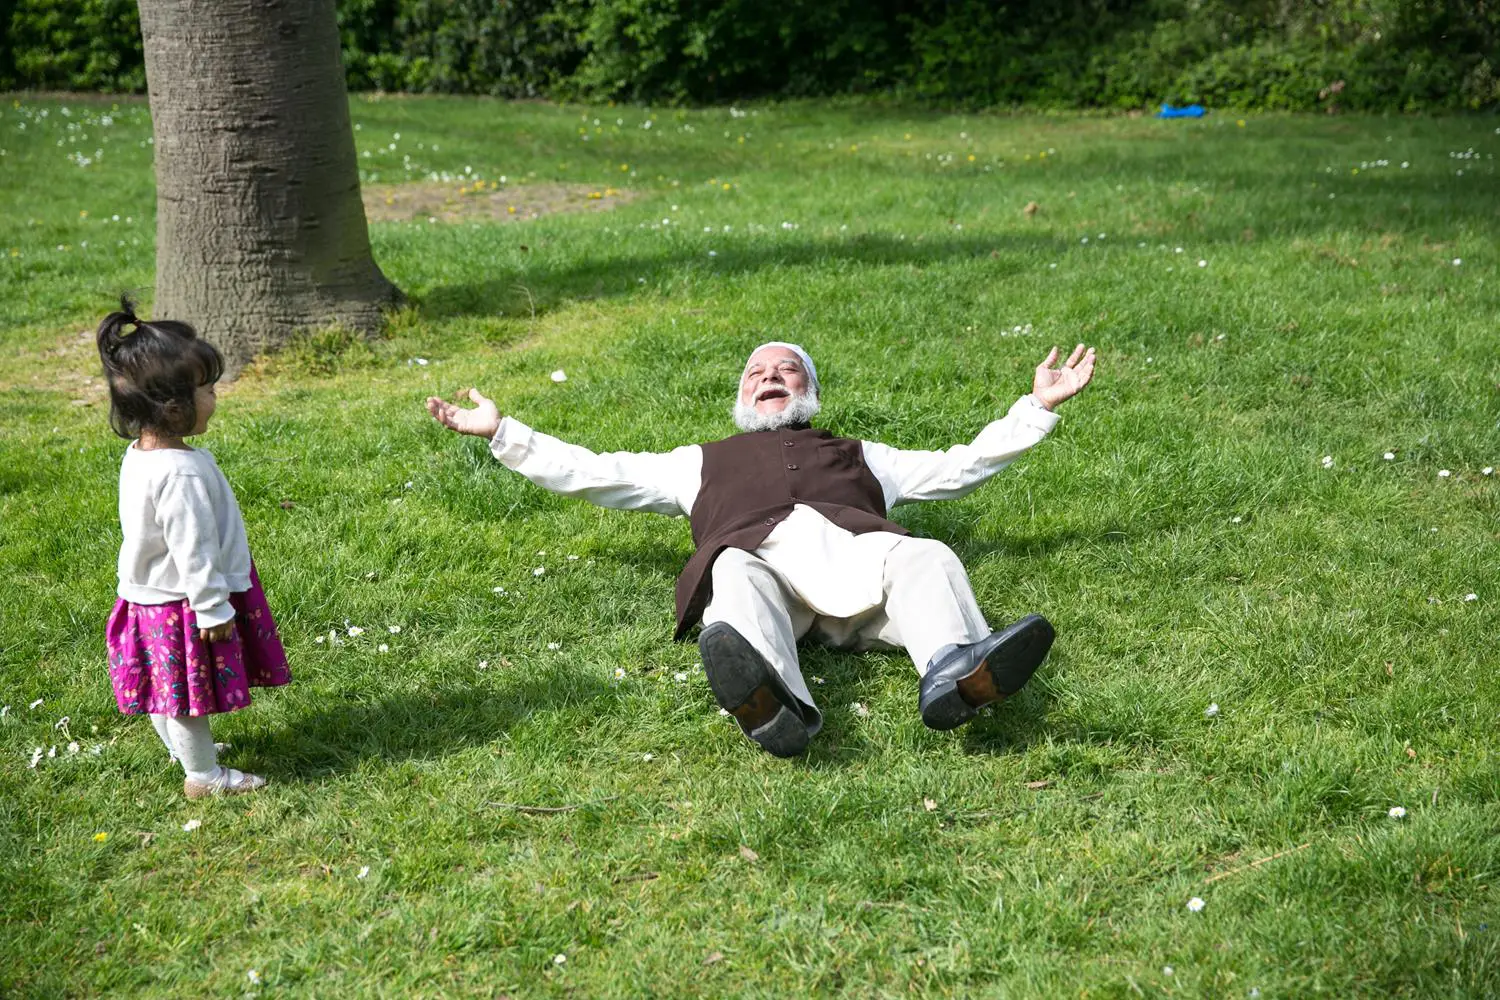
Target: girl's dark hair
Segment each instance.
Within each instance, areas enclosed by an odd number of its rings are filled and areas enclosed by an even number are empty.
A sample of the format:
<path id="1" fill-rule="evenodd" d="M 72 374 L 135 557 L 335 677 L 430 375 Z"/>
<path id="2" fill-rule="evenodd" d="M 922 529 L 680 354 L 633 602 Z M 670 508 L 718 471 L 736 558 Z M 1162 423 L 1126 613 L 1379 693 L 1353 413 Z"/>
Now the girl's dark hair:
<path id="1" fill-rule="evenodd" d="M 197 420 L 194 398 L 197 387 L 218 382 L 224 371 L 224 359 L 215 347 L 199 338 L 192 326 L 184 322 L 165 320 L 146 322 L 139 320 L 128 297 L 121 296 L 121 309 L 106 316 L 97 329 L 97 344 L 110 394 L 110 425 L 119 436 L 131 439 L 147 428 L 180 435 L 191 431 Z"/>

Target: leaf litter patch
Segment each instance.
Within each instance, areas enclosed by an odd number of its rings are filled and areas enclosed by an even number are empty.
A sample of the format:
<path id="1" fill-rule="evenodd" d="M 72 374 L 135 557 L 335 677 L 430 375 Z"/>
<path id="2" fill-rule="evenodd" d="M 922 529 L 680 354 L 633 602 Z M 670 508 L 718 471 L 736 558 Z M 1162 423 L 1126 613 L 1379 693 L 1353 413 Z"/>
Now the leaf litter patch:
<path id="1" fill-rule="evenodd" d="M 541 183 L 508 186 L 476 180 L 471 184 L 457 185 L 439 182 L 363 185 L 362 194 L 367 218 L 372 222 L 432 222 L 437 223 L 526 221 L 557 213 L 608 211 L 637 197 L 639 193 L 622 189 L 575 184 Z"/>

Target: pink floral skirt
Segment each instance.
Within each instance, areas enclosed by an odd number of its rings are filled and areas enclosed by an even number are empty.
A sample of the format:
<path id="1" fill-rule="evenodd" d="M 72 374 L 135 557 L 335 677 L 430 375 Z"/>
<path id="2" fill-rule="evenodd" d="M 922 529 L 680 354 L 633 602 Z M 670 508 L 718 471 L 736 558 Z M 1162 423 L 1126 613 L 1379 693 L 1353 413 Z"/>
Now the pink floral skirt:
<path id="1" fill-rule="evenodd" d="M 291 680 L 285 653 L 258 577 L 252 566 L 250 590 L 229 596 L 235 612 L 233 635 L 223 642 L 205 643 L 199 638 L 195 615 L 186 599 L 162 605 L 141 605 L 118 599 L 107 625 L 108 670 L 121 713 L 197 716 L 234 711 L 250 705 L 249 687 L 282 686 Z"/>

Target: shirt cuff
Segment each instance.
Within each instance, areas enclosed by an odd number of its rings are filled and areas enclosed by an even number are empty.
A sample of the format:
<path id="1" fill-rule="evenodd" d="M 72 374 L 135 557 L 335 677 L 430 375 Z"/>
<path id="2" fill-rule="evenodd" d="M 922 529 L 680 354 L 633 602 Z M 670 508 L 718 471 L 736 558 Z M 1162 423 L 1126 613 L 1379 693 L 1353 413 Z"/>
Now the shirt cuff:
<path id="1" fill-rule="evenodd" d="M 235 609 L 227 600 L 204 610 L 193 610 L 197 627 L 201 629 L 213 628 L 233 620 L 236 615 Z"/>
<path id="2" fill-rule="evenodd" d="M 532 435 L 532 428 L 511 417 L 507 416 L 502 418 L 496 432 L 489 442 L 489 448 L 494 458 L 511 469 L 516 468 L 529 454 Z"/>
<path id="3" fill-rule="evenodd" d="M 1048 409 L 1031 393 L 1019 398 L 1011 408 L 1008 415 L 1014 417 L 1022 423 L 1045 433 L 1050 432 L 1060 419 L 1060 415 Z"/>

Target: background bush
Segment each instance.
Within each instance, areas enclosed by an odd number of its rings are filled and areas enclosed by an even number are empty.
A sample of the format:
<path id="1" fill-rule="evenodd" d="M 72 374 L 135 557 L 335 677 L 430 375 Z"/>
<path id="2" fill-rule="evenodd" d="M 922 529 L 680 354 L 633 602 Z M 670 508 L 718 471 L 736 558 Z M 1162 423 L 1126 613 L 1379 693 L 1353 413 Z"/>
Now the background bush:
<path id="1" fill-rule="evenodd" d="M 1139 108 L 1165 100 L 1237 109 L 1455 110 L 1500 108 L 1500 0 L 1332 0 L 1304 3 L 1261 0 L 781 0 L 338 0 L 350 89 L 700 103 L 750 98 L 885 93 L 946 105 Z M 145 86 L 135 0 L 0 0 L 0 87 L 140 92 Z"/>

